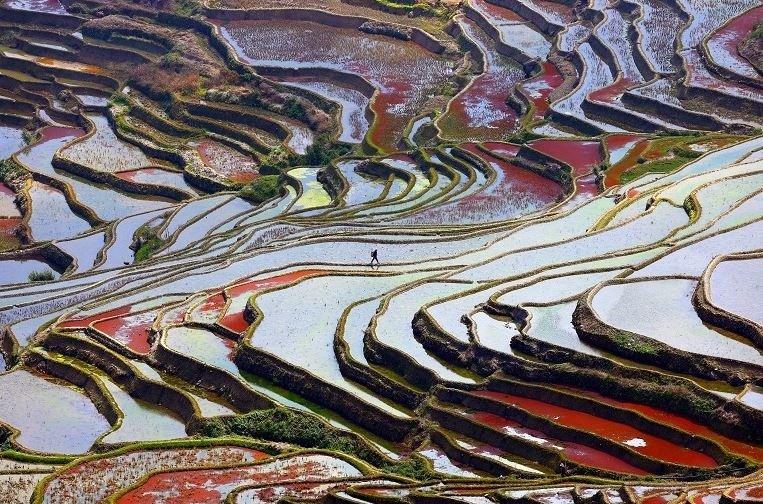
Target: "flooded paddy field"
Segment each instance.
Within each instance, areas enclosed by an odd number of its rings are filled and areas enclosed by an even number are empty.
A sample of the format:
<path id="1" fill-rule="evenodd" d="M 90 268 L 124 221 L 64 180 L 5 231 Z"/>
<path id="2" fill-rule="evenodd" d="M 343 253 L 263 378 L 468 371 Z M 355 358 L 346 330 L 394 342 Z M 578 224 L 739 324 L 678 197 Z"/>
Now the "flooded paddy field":
<path id="1" fill-rule="evenodd" d="M 241 503 L 260 502 L 530 504 L 754 504 L 763 498 L 763 141 L 761 130 L 761 6 L 753 0 L 594 0 L 342 1 L 173 0 L 162 2 L 0 0 L 0 503 Z"/>

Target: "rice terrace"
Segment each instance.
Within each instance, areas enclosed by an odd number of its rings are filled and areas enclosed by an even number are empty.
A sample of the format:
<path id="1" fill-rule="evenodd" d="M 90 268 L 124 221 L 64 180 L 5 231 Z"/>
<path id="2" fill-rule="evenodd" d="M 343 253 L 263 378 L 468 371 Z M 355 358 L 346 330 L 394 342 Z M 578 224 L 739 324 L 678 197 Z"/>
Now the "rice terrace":
<path id="1" fill-rule="evenodd" d="M 0 0 L 0 504 L 137 503 L 496 504 L 763 504 L 763 3 L 759 0 Z"/>

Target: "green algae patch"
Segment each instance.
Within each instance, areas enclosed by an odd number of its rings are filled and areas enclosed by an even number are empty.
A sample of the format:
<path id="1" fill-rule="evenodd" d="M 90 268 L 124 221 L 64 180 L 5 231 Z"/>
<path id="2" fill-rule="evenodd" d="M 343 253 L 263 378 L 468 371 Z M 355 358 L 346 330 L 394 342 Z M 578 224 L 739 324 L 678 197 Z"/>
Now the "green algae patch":
<path id="1" fill-rule="evenodd" d="M 707 152 L 725 146 L 738 140 L 738 137 L 713 135 L 697 136 L 687 135 L 683 136 L 672 136 L 653 140 L 650 145 L 638 159 L 636 165 L 620 175 L 620 183 L 624 184 L 636 179 L 647 173 L 670 173 L 682 166 L 700 157 Z"/>

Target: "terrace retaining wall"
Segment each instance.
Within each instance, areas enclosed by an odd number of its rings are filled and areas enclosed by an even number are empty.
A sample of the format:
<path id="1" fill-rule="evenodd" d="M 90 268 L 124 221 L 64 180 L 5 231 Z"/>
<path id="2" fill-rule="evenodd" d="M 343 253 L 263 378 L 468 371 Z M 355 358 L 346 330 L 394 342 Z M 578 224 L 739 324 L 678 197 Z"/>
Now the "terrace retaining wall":
<path id="1" fill-rule="evenodd" d="M 530 74 L 532 69 L 537 63 L 535 60 L 520 50 L 503 42 L 500 32 L 478 11 L 473 8 L 467 3 L 464 3 L 463 9 L 468 18 L 475 22 L 495 43 L 497 52 L 522 64 L 526 74 Z"/>
<path id="2" fill-rule="evenodd" d="M 263 377 L 316 403 L 336 411 L 346 418 L 386 439 L 398 442 L 403 440 L 413 431 L 418 428 L 418 420 L 393 415 L 360 399 L 349 392 L 317 378 L 309 372 L 287 363 L 267 352 L 247 345 L 238 348 L 234 356 L 234 362 L 241 368 Z"/>
<path id="3" fill-rule="evenodd" d="M 523 380 L 538 382 L 556 383 L 577 387 L 582 383 L 586 383 L 586 388 L 619 400 L 641 403 L 676 413 L 704 424 L 711 420 L 714 430 L 732 438 L 758 442 L 763 441 L 763 433 L 752 427 L 763 422 L 762 414 L 745 407 L 735 401 L 727 401 L 685 379 L 641 368 L 629 368 L 621 366 L 608 359 L 583 354 L 524 336 L 515 336 L 511 342 L 513 348 L 551 363 L 542 368 L 515 362 L 502 368 L 504 372 Z"/>
<path id="4" fill-rule="evenodd" d="M 656 460 L 641 454 L 619 443 L 586 431 L 564 426 L 544 417 L 530 413 L 520 408 L 491 399 L 479 396 L 475 396 L 455 389 L 439 388 L 434 392 L 439 399 L 454 404 L 462 405 L 468 408 L 487 412 L 518 423 L 528 428 L 542 432 L 558 440 L 583 444 L 609 454 L 634 466 L 655 474 L 681 473 L 685 467 L 679 465 Z"/>
<path id="5" fill-rule="evenodd" d="M 239 410 L 245 412 L 257 409 L 263 409 L 275 407 L 275 403 L 269 399 L 253 390 L 241 381 L 222 370 L 209 366 L 169 349 L 160 341 L 153 353 L 151 360 L 152 365 L 199 387 L 217 394 L 224 398 Z"/>
<path id="6" fill-rule="evenodd" d="M 81 164 L 66 158 L 55 155 L 52 161 L 52 165 L 57 168 L 79 176 L 94 182 L 108 185 L 126 192 L 141 195 L 148 195 L 164 197 L 180 201 L 191 198 L 192 194 L 170 186 L 158 185 L 132 181 L 123 179 L 111 173 L 98 170 L 86 165 Z"/>
<path id="7" fill-rule="evenodd" d="M 542 32 L 553 37 L 565 27 L 554 23 L 548 20 L 540 13 L 528 7 L 523 3 L 516 0 L 488 0 L 494 4 L 506 8 L 516 13 L 523 18 L 529 21 Z"/>
<path id="8" fill-rule="evenodd" d="M 669 370 L 711 380 L 722 380 L 736 385 L 746 382 L 763 384 L 763 371 L 761 367 L 724 358 L 705 356 L 680 350 L 653 339 L 628 331 L 613 328 L 600 320 L 590 306 L 590 301 L 597 290 L 593 290 L 579 301 L 573 315 L 573 323 L 580 338 L 584 342 L 630 359 Z M 647 351 L 638 349 L 636 345 L 626 346 L 621 343 L 623 338 L 636 342 L 642 342 L 651 349 Z"/>
<path id="9" fill-rule="evenodd" d="M 38 352 L 30 352 L 24 356 L 24 363 L 28 366 L 41 372 L 64 380 L 83 389 L 88 397 L 93 403 L 97 411 L 106 418 L 110 425 L 114 426 L 121 420 L 121 414 L 116 405 L 112 401 L 107 391 L 89 374 L 75 367 L 50 358 Z"/>
<path id="10" fill-rule="evenodd" d="M 7 22 L 21 25 L 22 24 L 42 25 L 51 26 L 55 28 L 62 28 L 70 30 L 76 30 L 81 24 L 85 22 L 85 19 L 71 15 L 65 15 L 39 11 L 23 10 L 18 10 L 2 6 L 0 8 L 0 18 Z"/>
<path id="11" fill-rule="evenodd" d="M 85 362 L 98 368 L 105 373 L 116 383 L 125 389 L 131 396 L 159 406 L 162 406 L 179 415 L 185 423 L 200 415 L 198 409 L 194 402 L 185 394 L 162 383 L 155 382 L 144 377 L 129 364 L 106 349 L 85 339 L 69 336 L 53 331 L 46 339 L 44 345 L 48 349 Z"/>
<path id="12" fill-rule="evenodd" d="M 710 115 L 677 107 L 660 100 L 629 92 L 625 92 L 622 97 L 621 100 L 624 105 L 649 113 L 658 117 L 663 117 L 668 115 L 672 123 L 691 129 L 696 129 L 714 131 L 723 130 L 726 125 Z"/>

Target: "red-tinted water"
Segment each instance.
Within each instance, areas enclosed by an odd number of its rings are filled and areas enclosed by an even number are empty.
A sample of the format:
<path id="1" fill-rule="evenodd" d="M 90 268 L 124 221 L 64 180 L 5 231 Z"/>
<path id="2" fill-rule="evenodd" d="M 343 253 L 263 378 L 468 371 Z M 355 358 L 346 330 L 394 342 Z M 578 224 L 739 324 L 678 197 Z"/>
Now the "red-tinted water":
<path id="1" fill-rule="evenodd" d="M 716 58 L 727 68 L 747 68 L 750 75 L 754 74 L 755 70 L 751 68 L 750 62 L 738 52 L 738 48 L 739 44 L 754 28 L 763 18 L 763 5 L 746 12 L 740 16 L 735 18 L 715 32 L 708 41 L 708 47 L 718 47 L 722 50 L 722 54 L 712 54 Z"/>
<path id="2" fill-rule="evenodd" d="M 226 303 L 226 299 L 222 291 L 209 296 L 199 305 L 193 310 L 193 313 L 208 315 L 220 314 L 224 308 Z"/>
<path id="3" fill-rule="evenodd" d="M 513 218 L 533 212 L 555 201 L 561 193 L 561 188 L 554 182 L 535 173 L 499 159 L 483 152 L 474 144 L 462 144 L 461 147 L 482 159 L 498 172 L 498 180 L 487 189 L 473 194 L 451 205 L 442 207 L 441 213 L 449 214 L 451 218 L 455 216 L 464 221 L 472 220 L 475 215 L 481 220 Z M 431 211 L 437 212 L 436 208 Z"/>
<path id="4" fill-rule="evenodd" d="M 56 327 L 61 328 L 66 328 L 85 329 L 90 323 L 109 318 L 124 315 L 130 313 L 131 305 L 121 306 L 107 311 L 82 318 L 73 318 L 65 320 L 56 324 Z"/>
<path id="5" fill-rule="evenodd" d="M 707 427 L 687 418 L 653 407 L 641 404 L 613 399 L 594 392 L 571 387 L 557 387 L 566 388 L 574 393 L 592 398 L 617 407 L 636 411 L 651 419 L 709 439 L 714 441 L 730 451 L 750 458 L 759 462 L 763 462 L 763 446 L 734 440 L 717 433 Z"/>
<path id="6" fill-rule="evenodd" d="M 224 145 L 209 139 L 202 139 L 197 146 L 197 151 L 200 157 L 205 164 L 223 176 L 235 182 L 243 183 L 247 183 L 259 177 L 258 167 L 256 163 L 253 159 L 238 152 Z"/>
<path id="7" fill-rule="evenodd" d="M 495 25 L 505 23 L 523 23 L 528 21 L 513 11 L 484 0 L 472 0 L 472 4 L 476 9 L 490 20 Z"/>
<path id="8" fill-rule="evenodd" d="M 226 289 L 227 296 L 232 299 L 241 296 L 245 296 L 249 297 L 258 291 L 277 286 L 290 284 L 307 277 L 323 274 L 324 270 L 314 269 L 305 269 L 296 271 L 289 273 L 268 278 L 250 281 Z M 234 332 L 243 332 L 248 328 L 249 324 L 244 317 L 243 309 L 232 312 L 227 312 L 218 322 L 218 324 Z"/>
<path id="9" fill-rule="evenodd" d="M 17 239 L 15 234 L 17 229 L 21 226 L 22 220 L 21 218 L 0 218 L 0 238 L 10 243 L 14 243 Z"/>
<path id="10" fill-rule="evenodd" d="M 560 449 L 568 459 L 580 464 L 609 471 L 637 475 L 645 475 L 650 473 L 643 470 L 604 452 L 588 446 L 576 443 L 564 442 L 550 437 L 539 431 L 527 428 L 518 423 L 487 412 L 478 412 L 467 415 L 479 423 L 507 433 L 525 438 L 529 437 L 536 438 L 540 446 L 552 449 Z"/>
<path id="11" fill-rule="evenodd" d="M 151 311 L 140 313 L 117 317 L 99 321 L 92 324 L 92 327 L 100 331 L 134 351 L 141 354 L 147 354 L 150 350 L 151 346 L 149 341 L 150 331 L 153 322 L 157 315 L 157 311 Z"/>
<path id="12" fill-rule="evenodd" d="M 13 218 L 22 216 L 15 202 L 15 193 L 9 187 L 4 184 L 0 183 L 0 216 Z"/>
<path id="13" fill-rule="evenodd" d="M 470 84 L 450 102 L 446 113 L 438 122 L 444 137 L 455 140 L 499 140 L 509 137 L 517 126 L 517 113 L 507 103 L 506 97 L 511 94 L 514 87 L 525 75 L 521 66 L 515 62 L 496 54 L 495 43 L 474 21 L 462 16 L 458 21 L 466 35 L 476 43 L 483 55 L 484 63 L 483 73 L 474 78 Z"/>
<path id="14" fill-rule="evenodd" d="M 396 140 L 401 137 L 401 133 L 405 128 L 410 118 L 406 115 L 396 114 L 392 111 L 397 108 L 404 107 L 410 87 L 405 81 L 394 81 L 390 80 L 384 93 L 378 93 L 371 102 L 370 107 L 376 114 L 376 118 L 371 127 L 369 137 L 374 146 L 378 146 L 382 151 L 387 152 L 397 150 L 399 146 Z"/>
<path id="15" fill-rule="evenodd" d="M 79 128 L 63 126 L 48 126 L 43 128 L 40 139 L 34 144 L 40 144 L 51 140 L 69 137 L 81 137 L 86 133 L 83 129 Z"/>
<path id="16" fill-rule="evenodd" d="M 501 156 L 508 157 L 512 157 L 516 156 L 519 151 L 521 147 L 520 145 L 500 142 L 486 142 L 482 145 L 492 152 Z"/>
<path id="17" fill-rule="evenodd" d="M 534 106 L 533 120 L 537 121 L 543 119 L 550 105 L 548 99 L 551 93 L 564 82 L 564 78 L 555 66 L 551 62 L 545 61 L 542 66 L 542 70 L 540 74 L 520 84 L 520 88 L 530 99 Z"/>
<path id="18" fill-rule="evenodd" d="M 258 466 L 218 469 L 205 469 L 159 473 L 150 477 L 141 485 L 120 497 L 117 501 L 120 504 L 146 504 L 150 503 L 177 504 L 211 502 L 222 502 L 234 487 L 246 485 L 264 485 L 281 481 L 303 479 L 332 479 L 332 474 L 322 474 L 326 469 L 323 465 L 308 459 L 267 468 Z M 258 461 L 267 458 L 266 454 L 262 453 L 257 456 Z"/>
<path id="19" fill-rule="evenodd" d="M 517 191 L 525 195 L 525 197 L 531 196 L 546 203 L 553 201 L 561 192 L 560 186 L 553 181 L 535 173 L 490 155 L 481 150 L 473 142 L 460 145 L 460 147 L 476 155 L 495 168 L 499 168 L 503 172 L 505 183 L 512 184 Z M 516 152 L 513 148 L 518 147 L 511 144 L 495 143 L 489 143 L 484 146 L 497 154 L 509 157 L 511 152 Z"/>
<path id="20" fill-rule="evenodd" d="M 589 93 L 588 97 L 590 100 L 605 103 L 611 103 L 621 96 L 626 90 L 635 84 L 634 82 L 626 77 L 620 77 L 612 84 Z"/>
<path id="21" fill-rule="evenodd" d="M 672 493 L 663 493 L 655 495 L 649 496 L 641 500 L 641 504 L 666 504 L 678 498 L 678 496 Z"/>
<path id="22" fill-rule="evenodd" d="M 532 148 L 542 153 L 546 154 L 570 165 L 573 169 L 573 175 L 577 176 L 585 174 L 589 172 L 596 166 L 602 162 L 602 156 L 600 150 L 599 142 L 595 141 L 562 140 L 554 139 L 542 139 L 534 141 L 530 145 Z"/>
<path id="23" fill-rule="evenodd" d="M 529 398 L 492 391 L 474 391 L 474 395 L 489 398 L 507 404 L 513 405 L 536 415 L 548 418 L 558 424 L 577 429 L 586 431 L 625 445 L 638 452 L 650 457 L 672 463 L 704 468 L 717 467 L 716 461 L 706 454 L 683 447 L 667 440 L 641 431 L 629 425 L 598 417 L 590 414 Z"/>

